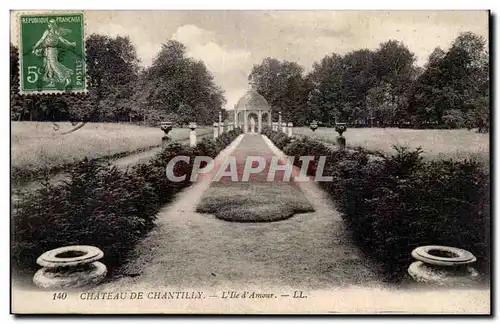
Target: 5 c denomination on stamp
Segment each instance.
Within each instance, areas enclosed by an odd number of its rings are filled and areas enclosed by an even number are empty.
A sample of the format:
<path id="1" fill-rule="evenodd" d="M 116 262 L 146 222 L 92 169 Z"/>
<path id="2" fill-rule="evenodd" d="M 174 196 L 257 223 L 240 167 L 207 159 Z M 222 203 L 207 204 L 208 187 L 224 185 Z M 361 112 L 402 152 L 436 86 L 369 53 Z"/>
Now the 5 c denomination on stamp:
<path id="1" fill-rule="evenodd" d="M 84 17 L 82 13 L 62 14 L 46 13 L 48 14 L 21 15 L 19 20 L 20 36 L 19 42 L 20 48 L 20 89 L 22 93 L 41 93 L 76 92 L 85 91 L 86 86 L 85 77 Z"/>

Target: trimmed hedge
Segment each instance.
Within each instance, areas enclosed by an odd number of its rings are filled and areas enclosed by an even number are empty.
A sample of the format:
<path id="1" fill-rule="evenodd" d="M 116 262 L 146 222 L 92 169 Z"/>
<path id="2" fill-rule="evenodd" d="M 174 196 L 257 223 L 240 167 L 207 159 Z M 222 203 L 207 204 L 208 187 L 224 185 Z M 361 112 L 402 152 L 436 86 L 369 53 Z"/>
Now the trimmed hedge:
<path id="1" fill-rule="evenodd" d="M 178 143 L 172 143 L 163 151 L 146 163 L 138 165 L 125 172 L 109 164 L 86 159 L 79 163 L 71 170 L 68 181 L 54 186 L 46 181 L 41 188 L 34 191 L 23 193 L 12 211 L 12 257 L 13 265 L 22 269 L 37 269 L 36 259 L 44 252 L 62 246 L 79 244 L 96 246 L 104 251 L 104 262 L 111 272 L 126 260 L 127 253 L 153 228 L 157 213 L 162 205 L 170 201 L 178 191 L 190 185 L 189 179 L 194 158 L 190 158 L 190 163 L 177 163 L 173 174 L 180 175 L 186 174 L 186 181 L 175 183 L 168 180 L 165 173 L 166 164 L 177 155 L 195 156 L 202 155 L 213 157 L 240 134 L 241 130 L 237 129 L 223 135 L 221 140 L 203 138 L 196 147 L 192 148 Z"/>
<path id="2" fill-rule="evenodd" d="M 406 276 L 407 269 L 412 260 L 411 251 L 418 246 L 434 244 L 452 246 L 467 249 L 477 256 L 478 262 L 474 265 L 484 274 L 489 274 L 490 246 L 490 218 L 489 175 L 485 174 L 480 162 L 468 160 L 453 161 L 455 160 L 424 161 L 421 156 L 421 149 L 411 150 L 404 147 L 395 147 L 395 155 L 388 156 L 379 154 L 373 155 L 367 151 L 333 151 L 318 141 L 306 137 L 295 140 L 284 148 L 284 153 L 290 156 L 295 156 L 295 164 L 301 166 L 297 156 L 308 155 L 315 156 L 317 161 L 320 156 L 326 156 L 326 163 L 323 175 L 333 176 L 333 182 L 318 182 L 336 203 L 358 246 L 367 254 L 383 266 L 385 278 L 391 281 L 399 281 Z M 314 175 L 316 163 L 311 163 L 307 173 Z"/>
<path id="3" fill-rule="evenodd" d="M 267 126 L 263 126 L 261 133 L 269 138 L 276 146 L 282 150 L 289 144 L 290 144 L 291 140 L 285 133 L 281 132 L 273 131 L 272 128 L 271 128 Z"/>

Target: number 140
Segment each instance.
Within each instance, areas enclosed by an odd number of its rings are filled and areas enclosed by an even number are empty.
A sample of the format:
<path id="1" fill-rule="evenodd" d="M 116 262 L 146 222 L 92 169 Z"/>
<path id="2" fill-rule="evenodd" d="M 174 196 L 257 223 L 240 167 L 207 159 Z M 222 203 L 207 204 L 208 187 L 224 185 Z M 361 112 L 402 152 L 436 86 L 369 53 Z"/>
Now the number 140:
<path id="1" fill-rule="evenodd" d="M 57 292 L 59 293 L 54 293 L 53 296 L 53 300 L 62 300 L 66 299 L 67 295 L 67 293 L 63 292 Z"/>

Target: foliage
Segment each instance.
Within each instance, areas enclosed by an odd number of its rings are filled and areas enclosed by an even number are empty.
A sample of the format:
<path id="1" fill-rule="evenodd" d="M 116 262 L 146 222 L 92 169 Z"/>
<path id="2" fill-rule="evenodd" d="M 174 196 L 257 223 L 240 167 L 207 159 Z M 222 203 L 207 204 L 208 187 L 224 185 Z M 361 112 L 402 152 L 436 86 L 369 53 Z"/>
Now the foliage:
<path id="1" fill-rule="evenodd" d="M 236 128 L 232 130 L 224 133 L 217 137 L 216 143 L 216 147 L 219 152 L 221 150 L 230 144 L 238 135 L 242 134 L 242 132 L 241 128 Z"/>
<path id="2" fill-rule="evenodd" d="M 490 248 L 489 236 L 490 216 L 489 179 L 479 162 L 468 160 L 455 161 L 451 159 L 428 161 L 422 159 L 420 148 L 415 150 L 396 146 L 394 155 L 373 155 L 367 151 L 333 151 L 317 140 L 306 138 L 299 138 L 285 147 L 284 152 L 290 156 L 295 156 L 295 163 L 300 166 L 298 156 L 315 156 L 316 163 L 319 156 L 327 156 L 324 175 L 334 177 L 332 182 L 319 182 L 336 203 L 351 231 L 357 245 L 367 254 L 383 266 L 384 274 L 388 280 L 399 281 L 405 276 L 408 265 L 412 262 L 411 251 L 418 246 L 434 244 L 452 246 L 469 250 L 478 257 L 477 268 L 484 273 L 489 272 Z M 311 163 L 309 174 L 313 174 L 315 163 Z"/>
<path id="3" fill-rule="evenodd" d="M 141 179 L 122 172 L 113 167 L 107 167 L 90 160 L 84 160 L 74 168 L 69 181 L 59 186 L 53 186 L 47 182 L 42 188 L 32 193 L 27 193 L 13 212 L 13 243 L 12 252 L 14 260 L 21 266 L 34 267 L 36 258 L 45 251 L 66 245 L 85 244 L 95 245 L 104 250 L 106 263 L 112 268 L 124 254 L 121 254 L 135 244 L 137 239 L 152 227 L 154 216 L 158 209 L 158 198 L 150 187 Z"/>
<path id="4" fill-rule="evenodd" d="M 381 43 L 376 50 L 360 49 L 341 55 L 333 53 L 314 63 L 312 71 L 304 75 L 302 68 L 295 63 L 267 58 L 253 68 L 249 77 L 257 81 L 258 90 L 270 103 L 273 109 L 281 111 L 284 118 L 291 121 L 296 125 L 308 125 L 313 119 L 331 125 L 338 121 L 360 126 L 405 126 L 415 128 L 478 128 L 480 132 L 487 132 L 489 128 L 489 63 L 484 39 L 470 32 L 457 36 L 448 53 L 437 47 L 430 56 L 427 65 L 423 68 L 415 65 L 415 55 L 401 42 L 393 40 Z"/>
<path id="5" fill-rule="evenodd" d="M 267 58 L 253 67 L 249 75 L 257 84 L 257 89 L 268 101 L 273 109 L 281 111 L 284 119 L 297 125 L 306 125 L 315 119 L 329 125 L 339 121 L 361 126 L 403 126 L 417 128 L 478 128 L 479 132 L 489 132 L 489 56 L 484 39 L 470 32 L 464 32 L 456 38 L 447 52 L 437 47 L 431 54 L 426 65 L 421 67 L 415 65 L 415 56 L 405 44 L 393 39 L 380 44 L 376 50 L 360 49 L 341 55 L 333 53 L 314 63 L 312 71 L 306 74 L 298 63 Z M 211 125 L 226 102 L 222 91 L 214 82 L 212 75 L 203 62 L 187 57 L 185 45 L 171 39 L 162 46 L 151 66 L 143 69 L 139 68 L 136 52 L 128 37 L 112 37 L 93 34 L 86 39 L 89 94 L 81 98 L 67 95 L 45 98 L 26 98 L 18 95 L 17 48 L 11 45 L 11 120 L 50 120 L 141 121 L 147 124 L 155 124 L 166 119 L 183 125 L 193 120 L 200 124 Z"/>
<path id="6" fill-rule="evenodd" d="M 214 82 L 211 74 L 203 63 L 187 57 L 184 45 L 175 41 L 170 41 L 163 45 L 152 66 L 146 69 L 140 69 L 135 47 L 128 37 L 113 37 L 97 34 L 92 34 L 86 38 L 87 85 L 89 92 L 85 95 L 76 96 L 70 93 L 47 97 L 22 97 L 18 95 L 18 81 L 17 48 L 11 45 L 11 120 L 51 120 L 127 122 L 142 121 L 153 126 L 166 119 L 182 125 L 194 121 L 200 124 L 211 124 L 226 101 L 222 92 Z"/>
<path id="7" fill-rule="evenodd" d="M 257 91 L 266 98 L 273 109 L 281 110 L 283 119 L 294 124 L 303 124 L 308 121 L 305 115 L 305 106 L 307 99 L 307 94 L 308 86 L 303 77 L 303 68 L 298 64 L 294 62 L 282 61 L 268 57 L 263 60 L 261 64 L 254 65 L 248 78 L 257 83 Z M 277 119 L 277 116 L 272 117 Z"/>
<path id="8" fill-rule="evenodd" d="M 262 134 L 266 136 L 272 141 L 274 142 L 279 149 L 283 150 L 291 141 L 290 137 L 286 134 L 282 132 L 274 131 L 270 128 L 268 126 L 264 126 L 262 129 Z"/>
<path id="9" fill-rule="evenodd" d="M 154 225 L 156 215 L 162 205 L 170 201 L 178 191 L 190 184 L 189 180 L 194 158 L 190 158 L 190 163 L 177 163 L 173 174 L 180 175 L 186 174 L 186 181 L 174 183 L 169 181 L 165 174 L 166 165 L 174 156 L 183 155 L 192 157 L 207 154 L 207 147 L 216 148 L 208 154 L 215 156 L 222 148 L 222 142 L 216 143 L 212 140 L 202 140 L 203 145 L 192 148 L 178 143 L 172 143 L 163 151 L 146 163 L 140 164 L 125 172 L 113 166 L 86 159 L 80 162 L 72 169 L 69 180 L 59 185 L 51 185 L 47 180 L 39 190 L 25 192 L 14 206 L 12 214 L 12 259 L 17 266 L 27 269 L 37 269 L 36 258 L 45 251 L 66 245 L 85 244 L 96 246 L 104 251 L 104 262 L 112 272 L 126 260 L 127 254 Z M 234 139 L 241 131 L 235 130 L 227 134 L 227 139 Z"/>
<path id="10" fill-rule="evenodd" d="M 393 40 L 381 44 L 375 52 L 365 49 L 350 52 L 343 56 L 334 53 L 323 58 L 320 62 L 313 65 L 313 69 L 306 78 L 310 83 L 312 87 L 309 92 L 307 105 L 309 106 L 311 118 L 332 124 L 336 121 L 342 121 L 354 124 L 392 124 L 401 118 L 402 111 L 405 107 L 405 96 L 416 74 L 415 60 L 414 56 L 405 45 Z"/>
<path id="11" fill-rule="evenodd" d="M 161 49 L 153 61 L 152 66 L 145 70 L 141 76 L 141 84 L 137 91 L 137 97 L 143 107 L 142 111 L 153 111 L 176 114 L 178 122 L 185 124 L 194 121 L 200 124 L 210 125 L 215 119 L 219 111 L 225 103 L 223 93 L 213 81 L 213 76 L 202 61 L 197 61 L 187 56 L 185 46 L 181 43 L 170 39 Z"/>
<path id="12" fill-rule="evenodd" d="M 429 61 L 424 72 L 416 81 L 413 86 L 412 92 L 409 96 L 409 108 L 408 113 L 413 119 L 413 123 L 435 122 L 439 124 L 445 124 L 449 127 L 464 127 L 473 128 L 478 127 L 480 132 L 489 130 L 489 70 L 488 53 L 485 47 L 485 39 L 467 31 L 456 38 L 448 52 L 445 52 L 438 48 L 429 56 Z"/>

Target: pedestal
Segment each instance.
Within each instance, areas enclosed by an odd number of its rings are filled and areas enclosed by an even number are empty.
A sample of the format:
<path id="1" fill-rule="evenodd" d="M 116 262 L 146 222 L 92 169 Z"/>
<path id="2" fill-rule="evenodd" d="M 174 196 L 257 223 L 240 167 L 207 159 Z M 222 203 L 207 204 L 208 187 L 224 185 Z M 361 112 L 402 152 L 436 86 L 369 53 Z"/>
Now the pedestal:
<path id="1" fill-rule="evenodd" d="M 219 135 L 219 128 L 218 123 L 214 122 L 216 123 L 213 123 L 213 133 L 214 139 L 217 139 Z"/>
<path id="2" fill-rule="evenodd" d="M 166 135 L 162 137 L 162 150 L 166 148 L 171 140 L 172 139 L 168 136 Z"/>
<path id="3" fill-rule="evenodd" d="M 336 139 L 336 143 L 338 147 L 339 150 L 344 151 L 346 147 L 346 138 L 342 136 L 337 136 Z"/>
<path id="4" fill-rule="evenodd" d="M 192 147 L 196 146 L 196 132 L 195 130 L 191 130 L 190 133 L 189 140 L 190 138 L 190 147 Z"/>

